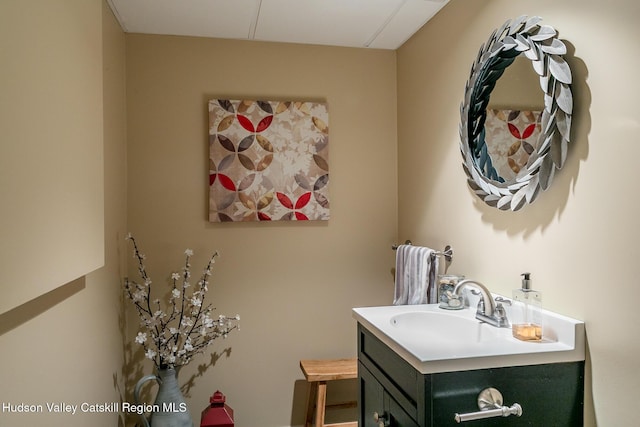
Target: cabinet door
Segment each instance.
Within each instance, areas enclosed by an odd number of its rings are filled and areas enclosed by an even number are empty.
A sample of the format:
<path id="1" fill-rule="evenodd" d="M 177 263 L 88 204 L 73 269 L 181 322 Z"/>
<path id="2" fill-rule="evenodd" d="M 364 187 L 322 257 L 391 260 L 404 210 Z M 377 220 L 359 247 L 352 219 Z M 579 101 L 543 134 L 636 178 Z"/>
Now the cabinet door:
<path id="1" fill-rule="evenodd" d="M 375 378 L 360 362 L 358 367 L 359 383 L 359 413 L 360 427 L 379 427 L 378 422 L 375 421 L 374 414 L 384 415 L 384 390 L 380 383 Z"/>
<path id="2" fill-rule="evenodd" d="M 359 418 L 361 427 L 419 427 L 417 423 L 403 409 L 390 395 L 370 372 L 361 364 L 359 364 Z"/>
<path id="3" fill-rule="evenodd" d="M 402 408 L 395 400 L 385 393 L 385 415 L 387 415 L 389 421 L 388 425 L 391 427 L 420 427 Z"/>

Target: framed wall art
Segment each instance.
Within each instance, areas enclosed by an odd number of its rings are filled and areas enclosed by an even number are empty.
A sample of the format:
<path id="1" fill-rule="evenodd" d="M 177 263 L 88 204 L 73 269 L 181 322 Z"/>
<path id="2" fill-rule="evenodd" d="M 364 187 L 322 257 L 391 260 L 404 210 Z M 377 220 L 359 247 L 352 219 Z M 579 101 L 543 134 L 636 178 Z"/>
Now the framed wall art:
<path id="1" fill-rule="evenodd" d="M 216 99 L 208 102 L 209 124 L 209 222 L 329 220 L 329 117 L 326 103 L 297 101 L 268 101 Z"/>

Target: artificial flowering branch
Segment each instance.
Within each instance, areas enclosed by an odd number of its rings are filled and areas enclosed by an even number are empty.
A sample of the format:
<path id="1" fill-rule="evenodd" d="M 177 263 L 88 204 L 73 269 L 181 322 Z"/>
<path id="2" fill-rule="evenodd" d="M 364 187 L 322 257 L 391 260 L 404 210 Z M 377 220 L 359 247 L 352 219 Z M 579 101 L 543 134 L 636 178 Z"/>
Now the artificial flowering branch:
<path id="1" fill-rule="evenodd" d="M 203 271 L 202 275 L 196 285 L 191 285 L 191 267 L 190 260 L 194 252 L 190 249 L 185 249 L 185 262 L 181 273 L 171 273 L 171 290 L 168 301 L 168 309 L 164 309 L 161 300 L 151 298 L 152 281 L 144 265 L 145 255 L 141 253 L 133 236 L 129 233 L 126 238 L 133 245 L 133 256 L 137 261 L 141 283 L 125 280 L 125 294 L 132 302 L 140 318 L 140 330 L 135 339 L 136 343 L 141 344 L 145 351 L 145 356 L 153 361 L 157 368 L 176 367 L 186 365 L 194 355 L 200 353 L 218 337 L 225 337 L 234 329 L 239 329 L 239 315 L 231 317 L 223 315 L 212 317 L 213 307 L 210 303 L 205 305 L 205 297 L 208 290 L 209 280 L 218 251 L 212 255 Z"/>

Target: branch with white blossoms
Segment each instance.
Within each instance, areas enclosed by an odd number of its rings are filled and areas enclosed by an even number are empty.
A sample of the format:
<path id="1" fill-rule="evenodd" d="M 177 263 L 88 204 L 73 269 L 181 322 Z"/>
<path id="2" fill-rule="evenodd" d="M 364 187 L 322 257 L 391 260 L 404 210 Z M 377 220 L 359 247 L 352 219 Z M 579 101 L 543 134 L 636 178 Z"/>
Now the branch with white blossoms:
<path id="1" fill-rule="evenodd" d="M 176 367 L 186 365 L 194 355 L 201 353 L 218 337 L 226 338 L 227 334 L 234 329 L 239 329 L 239 316 L 228 317 L 223 315 L 212 317 L 214 309 L 210 303 L 205 305 L 205 296 L 207 292 L 212 268 L 218 253 L 212 255 L 203 271 L 202 275 L 196 285 L 191 285 L 190 259 L 193 255 L 193 251 L 189 249 L 185 250 L 185 263 L 180 273 L 172 273 L 170 282 L 171 288 L 166 311 L 158 298 L 152 300 L 151 295 L 152 281 L 144 265 L 145 255 L 140 252 L 133 236 L 129 233 L 126 238 L 133 243 L 133 256 L 137 261 L 141 283 L 125 280 L 125 293 L 135 306 L 140 318 L 141 331 L 136 335 L 135 342 L 143 346 L 147 358 L 151 359 L 158 368 Z"/>

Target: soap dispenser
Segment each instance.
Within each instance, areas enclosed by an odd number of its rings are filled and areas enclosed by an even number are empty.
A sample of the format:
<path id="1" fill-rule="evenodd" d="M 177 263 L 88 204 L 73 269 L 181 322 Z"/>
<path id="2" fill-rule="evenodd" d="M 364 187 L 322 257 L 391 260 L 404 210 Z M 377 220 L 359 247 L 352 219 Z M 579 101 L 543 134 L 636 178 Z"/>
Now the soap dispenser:
<path id="1" fill-rule="evenodd" d="M 542 315 L 541 311 L 542 297 L 540 292 L 531 288 L 531 273 L 523 273 L 521 288 L 513 290 L 513 300 L 520 303 L 514 306 L 512 312 L 512 333 L 515 338 L 525 341 L 538 341 L 542 340 L 543 333 L 542 328 Z"/>

